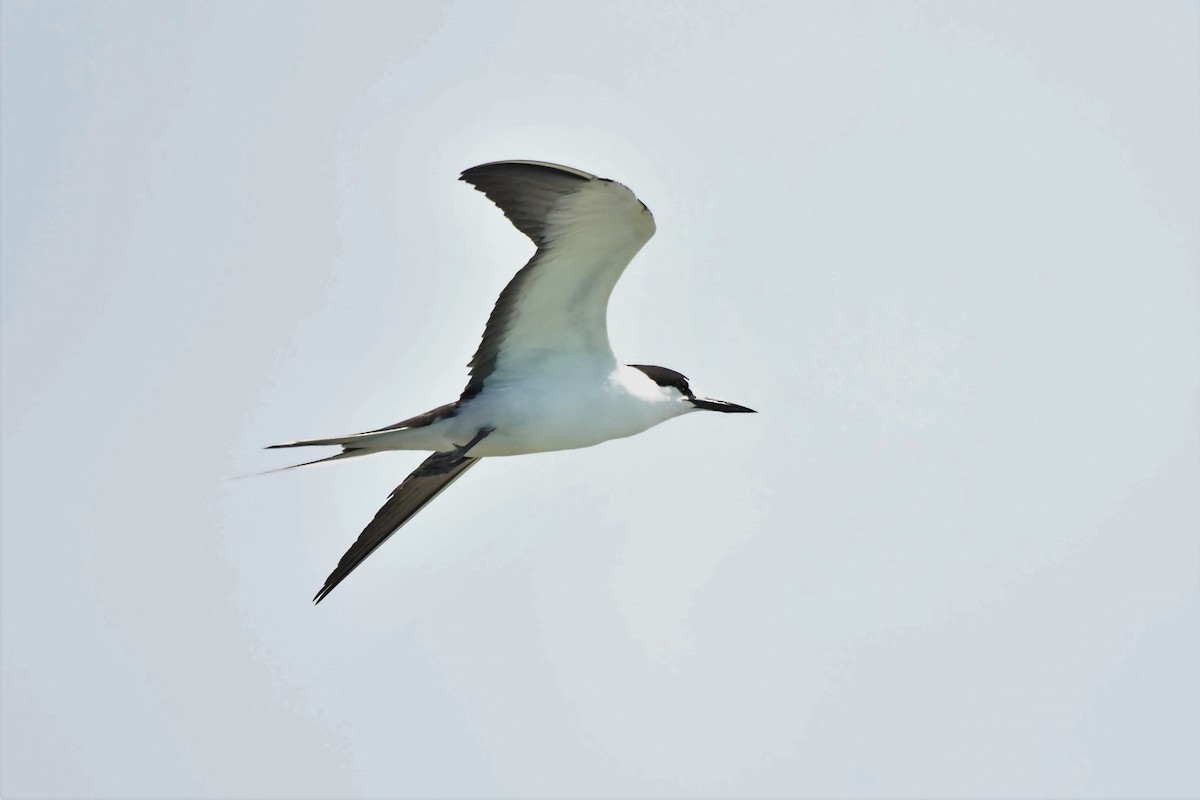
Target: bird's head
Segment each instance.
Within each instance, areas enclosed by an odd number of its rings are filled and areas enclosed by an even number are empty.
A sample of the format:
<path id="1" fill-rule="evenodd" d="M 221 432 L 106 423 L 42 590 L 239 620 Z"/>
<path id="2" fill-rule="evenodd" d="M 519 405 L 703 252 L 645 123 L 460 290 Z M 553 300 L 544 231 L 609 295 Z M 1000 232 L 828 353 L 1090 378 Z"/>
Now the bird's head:
<path id="1" fill-rule="evenodd" d="M 754 409 L 726 401 L 696 396 L 689 386 L 688 379 L 679 372 L 660 366 L 634 364 L 629 366 L 640 371 L 661 387 L 677 395 L 680 401 L 691 406 L 688 410 L 706 410 L 727 413 L 756 413 Z"/>

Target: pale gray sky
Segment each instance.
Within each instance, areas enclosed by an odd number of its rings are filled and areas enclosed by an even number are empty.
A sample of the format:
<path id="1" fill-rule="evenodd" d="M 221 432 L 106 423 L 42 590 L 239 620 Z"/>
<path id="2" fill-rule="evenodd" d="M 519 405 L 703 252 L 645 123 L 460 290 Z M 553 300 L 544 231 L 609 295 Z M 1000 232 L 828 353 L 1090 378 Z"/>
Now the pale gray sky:
<path id="1" fill-rule="evenodd" d="M 0 792 L 4 797 L 605 796 L 1193 796 L 1200 792 L 1200 411 L 1199 17 L 1196 2 L 994 4 L 414 3 L 5 3 L 1 8 L 3 684 Z M 378 505 L 421 457 L 408 453 L 237 482 L 229 477 L 288 463 L 266 443 L 377 427 L 456 398 L 494 297 L 532 249 L 488 201 L 455 178 L 464 167 L 508 157 L 557 161 L 625 182 L 655 211 L 659 230 L 615 292 L 609 325 L 624 360 L 679 368 L 703 391 L 759 409 L 758 416 L 695 415 L 599 448 L 486 462 L 428 508 L 317 609 L 308 600 Z"/>

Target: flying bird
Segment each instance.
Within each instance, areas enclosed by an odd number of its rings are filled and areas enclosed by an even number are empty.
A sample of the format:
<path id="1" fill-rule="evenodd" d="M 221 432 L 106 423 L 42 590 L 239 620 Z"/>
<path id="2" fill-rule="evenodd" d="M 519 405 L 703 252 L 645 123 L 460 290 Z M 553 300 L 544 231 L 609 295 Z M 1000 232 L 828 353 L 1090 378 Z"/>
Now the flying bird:
<path id="1" fill-rule="evenodd" d="M 674 417 L 700 410 L 734 413 L 754 412 L 745 406 L 696 395 L 683 374 L 661 366 L 621 364 L 613 354 L 605 321 L 610 294 L 626 266 L 657 230 L 650 210 L 625 185 L 575 169 L 536 161 L 502 161 L 466 169 L 460 178 L 487 196 L 538 249 L 502 291 L 484 329 L 482 340 L 469 365 L 469 380 L 458 400 L 386 427 L 347 436 L 289 442 L 270 447 L 341 446 L 341 452 L 300 466 L 396 450 L 434 451 L 393 492 L 339 562 L 313 600 L 318 604 L 403 524 L 484 458 L 581 448 L 637 434 Z"/>

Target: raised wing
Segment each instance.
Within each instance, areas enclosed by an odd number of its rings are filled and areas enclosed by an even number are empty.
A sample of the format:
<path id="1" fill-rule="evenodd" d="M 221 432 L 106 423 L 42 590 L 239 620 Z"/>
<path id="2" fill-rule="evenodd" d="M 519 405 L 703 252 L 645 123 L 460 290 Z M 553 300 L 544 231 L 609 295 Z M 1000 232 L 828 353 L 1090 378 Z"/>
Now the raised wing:
<path id="1" fill-rule="evenodd" d="M 452 465 L 447 471 L 430 474 L 430 466 L 440 458 L 444 461 L 445 453 L 435 453 L 424 462 L 397 487 L 362 532 L 356 541 L 342 557 L 334 571 L 328 576 L 323 587 L 314 598 L 314 603 L 320 603 L 327 595 L 396 531 L 479 460 L 475 458 L 465 458 Z"/>
<path id="2" fill-rule="evenodd" d="M 470 363 L 471 377 L 459 401 L 465 401 L 479 393 L 490 378 L 503 380 L 505 375 L 554 370 L 556 363 L 578 363 L 584 359 L 615 363 L 606 328 L 607 305 L 611 292 L 629 262 L 656 231 L 652 213 L 624 185 L 577 170 L 544 162 L 512 161 L 486 164 L 466 170 L 460 177 L 489 197 L 538 248 L 532 259 L 517 273 L 502 292 L 487 323 L 481 343 Z"/>

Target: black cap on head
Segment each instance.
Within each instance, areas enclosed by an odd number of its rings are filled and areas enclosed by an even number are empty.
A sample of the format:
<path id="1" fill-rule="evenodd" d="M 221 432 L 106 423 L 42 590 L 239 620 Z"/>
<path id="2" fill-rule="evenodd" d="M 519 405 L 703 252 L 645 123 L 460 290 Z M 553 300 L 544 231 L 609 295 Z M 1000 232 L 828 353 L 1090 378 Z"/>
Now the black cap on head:
<path id="1" fill-rule="evenodd" d="M 691 391 L 687 377 L 676 371 L 664 367 L 649 365 L 638 365 L 634 364 L 630 366 L 641 371 L 661 386 L 675 388 L 698 409 L 716 411 L 727 413 L 756 413 L 753 409 L 729 402 L 707 398 L 699 398 Z"/>

